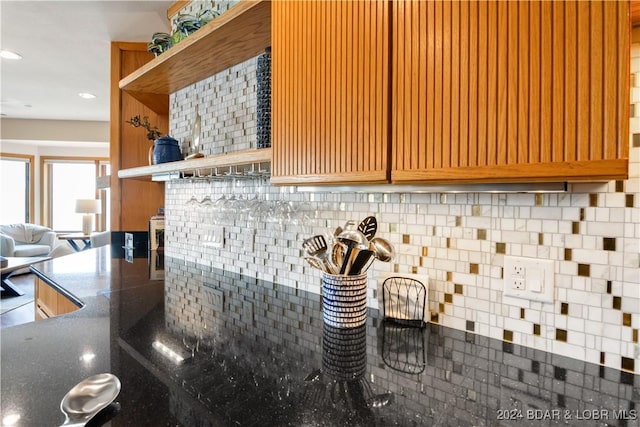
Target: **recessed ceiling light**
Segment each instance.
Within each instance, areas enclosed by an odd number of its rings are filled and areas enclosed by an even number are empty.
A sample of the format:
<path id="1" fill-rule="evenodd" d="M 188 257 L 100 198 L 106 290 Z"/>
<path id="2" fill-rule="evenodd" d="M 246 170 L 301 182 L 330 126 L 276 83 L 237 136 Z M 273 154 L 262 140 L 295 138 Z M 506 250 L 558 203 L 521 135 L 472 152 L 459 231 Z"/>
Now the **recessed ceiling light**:
<path id="1" fill-rule="evenodd" d="M 90 93 L 82 92 L 77 95 L 84 99 L 92 99 L 96 98 L 96 95 Z"/>
<path id="2" fill-rule="evenodd" d="M 6 50 L 1 50 L 0 53 L 0 57 L 4 58 L 5 59 L 10 59 L 17 60 L 22 59 L 22 56 L 14 52 Z"/>

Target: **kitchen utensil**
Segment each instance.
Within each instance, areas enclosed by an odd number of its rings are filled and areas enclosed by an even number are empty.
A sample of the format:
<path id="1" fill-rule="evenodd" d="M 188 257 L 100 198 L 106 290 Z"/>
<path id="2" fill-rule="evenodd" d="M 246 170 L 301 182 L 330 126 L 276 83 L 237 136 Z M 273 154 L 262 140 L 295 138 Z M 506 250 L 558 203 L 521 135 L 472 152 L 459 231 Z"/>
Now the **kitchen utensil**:
<path id="1" fill-rule="evenodd" d="M 304 260 L 308 263 L 313 267 L 322 271 L 325 271 L 325 269 L 322 262 L 318 259 L 314 257 L 304 257 Z"/>
<path id="2" fill-rule="evenodd" d="M 66 417 L 66 421 L 61 427 L 74 427 L 85 426 L 93 417 L 112 403 L 119 393 L 121 388 L 121 384 L 119 380 L 115 375 L 107 373 L 102 373 L 87 378 L 71 388 L 61 401 L 60 408 Z"/>
<path id="3" fill-rule="evenodd" d="M 368 262 L 373 257 L 374 253 L 372 250 L 364 249 L 366 250 L 360 250 L 349 268 L 348 273 L 350 275 L 357 275 L 362 273 L 364 267 Z"/>
<path id="4" fill-rule="evenodd" d="M 359 224 L 358 229 L 361 233 L 362 232 L 369 241 L 374 237 L 377 231 L 377 222 L 376 218 L 372 216 L 368 216 Z"/>
<path id="5" fill-rule="evenodd" d="M 342 266 L 347 249 L 345 245 L 339 242 L 335 242 L 332 247 L 331 260 L 334 266 Z"/>
<path id="6" fill-rule="evenodd" d="M 340 274 L 345 274 L 350 262 L 352 262 L 351 258 L 352 252 L 354 248 L 361 249 L 369 249 L 369 242 L 365 235 L 360 231 L 358 229 L 355 222 L 350 220 L 345 225 L 344 229 L 337 238 L 339 242 L 343 243 L 348 247 L 342 264 L 340 270 Z"/>
<path id="7" fill-rule="evenodd" d="M 308 255 L 319 260 L 322 264 L 321 270 L 329 273 L 334 274 L 337 269 L 331 262 L 328 255 L 328 247 L 325 239 L 323 235 L 316 235 L 305 240 L 302 244 L 303 248 Z"/>
<path id="8" fill-rule="evenodd" d="M 393 258 L 395 254 L 392 244 L 384 238 L 374 237 L 370 243 L 370 248 L 374 253 L 375 258 L 383 262 L 390 262 Z"/>

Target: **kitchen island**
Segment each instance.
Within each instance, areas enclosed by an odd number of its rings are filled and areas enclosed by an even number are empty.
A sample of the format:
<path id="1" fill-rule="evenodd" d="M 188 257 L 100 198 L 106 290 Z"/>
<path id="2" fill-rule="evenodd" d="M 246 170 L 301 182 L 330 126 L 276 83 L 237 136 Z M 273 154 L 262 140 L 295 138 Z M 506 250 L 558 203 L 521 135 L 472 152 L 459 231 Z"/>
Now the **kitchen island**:
<path id="1" fill-rule="evenodd" d="M 112 372 L 121 380 L 122 388 L 110 421 L 112 426 L 415 426 L 527 425 L 640 426 L 640 376 L 432 324 L 423 329 L 405 328 L 383 321 L 377 310 L 370 310 L 365 327 L 340 330 L 323 324 L 321 297 L 273 283 L 153 254 L 149 257 L 126 259 L 107 246 L 32 265 L 37 276 L 82 302 L 83 307 L 73 313 L 1 330 L 1 415 L 19 417 L 16 426 L 56 426 L 65 420 L 58 407 L 65 393 L 80 380 L 97 373 Z"/>

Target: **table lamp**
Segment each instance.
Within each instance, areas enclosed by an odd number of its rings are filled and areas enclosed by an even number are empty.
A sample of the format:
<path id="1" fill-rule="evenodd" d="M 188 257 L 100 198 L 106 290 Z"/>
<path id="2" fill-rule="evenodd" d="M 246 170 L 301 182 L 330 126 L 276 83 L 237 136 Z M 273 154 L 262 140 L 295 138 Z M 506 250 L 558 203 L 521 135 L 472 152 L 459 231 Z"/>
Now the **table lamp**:
<path id="1" fill-rule="evenodd" d="M 76 199 L 76 205 L 75 212 L 83 214 L 83 220 L 82 231 L 84 235 L 89 235 L 92 230 L 93 218 L 93 214 L 97 214 L 101 213 L 101 207 L 100 200 L 90 199 Z"/>

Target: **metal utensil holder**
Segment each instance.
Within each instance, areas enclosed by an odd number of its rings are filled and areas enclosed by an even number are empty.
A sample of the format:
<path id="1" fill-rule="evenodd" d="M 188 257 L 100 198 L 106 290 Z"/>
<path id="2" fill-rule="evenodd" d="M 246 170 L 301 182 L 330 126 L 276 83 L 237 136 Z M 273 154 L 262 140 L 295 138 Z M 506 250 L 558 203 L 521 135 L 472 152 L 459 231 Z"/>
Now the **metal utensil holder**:
<path id="1" fill-rule="evenodd" d="M 426 365 L 425 344 L 424 335 L 425 329 L 412 327 L 408 327 L 393 323 L 382 323 L 381 353 L 384 364 L 394 370 L 405 373 L 414 374 L 418 374 L 424 371 Z"/>
<path id="2" fill-rule="evenodd" d="M 383 307 L 384 319 L 390 321 L 406 326 L 423 328 L 426 324 L 424 321 L 426 304 L 426 286 L 421 282 L 415 279 L 397 276 L 393 276 L 386 279 L 383 283 Z"/>

